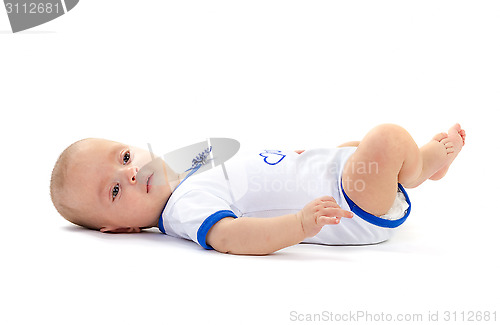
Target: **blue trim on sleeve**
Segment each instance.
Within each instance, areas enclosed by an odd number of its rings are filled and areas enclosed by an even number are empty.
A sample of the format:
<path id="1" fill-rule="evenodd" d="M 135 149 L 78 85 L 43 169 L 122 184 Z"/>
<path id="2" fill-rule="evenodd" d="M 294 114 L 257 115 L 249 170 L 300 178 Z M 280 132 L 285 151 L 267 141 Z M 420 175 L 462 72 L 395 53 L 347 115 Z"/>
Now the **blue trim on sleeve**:
<path id="1" fill-rule="evenodd" d="M 161 215 L 159 219 L 158 227 L 160 231 L 164 234 L 166 234 L 163 223 L 163 216 Z"/>
<path id="2" fill-rule="evenodd" d="M 407 193 L 401 184 L 398 184 L 399 189 L 402 191 L 409 206 L 405 214 L 402 218 L 395 220 L 390 220 L 381 218 L 367 212 L 362 209 L 358 206 L 348 197 L 343 188 L 342 181 L 341 186 L 343 194 L 352 212 L 364 220 L 370 223 L 380 227 L 389 228 L 395 228 L 399 226 L 405 222 L 410 213 L 411 209 L 411 203 L 409 197 Z"/>
<path id="3" fill-rule="evenodd" d="M 214 225 L 219 221 L 224 218 L 229 217 L 237 218 L 233 211 L 227 210 L 220 210 L 211 215 L 206 219 L 204 221 L 199 228 L 197 234 L 197 239 L 199 244 L 206 249 L 210 250 L 214 249 L 206 243 L 206 235 L 213 225 Z"/>

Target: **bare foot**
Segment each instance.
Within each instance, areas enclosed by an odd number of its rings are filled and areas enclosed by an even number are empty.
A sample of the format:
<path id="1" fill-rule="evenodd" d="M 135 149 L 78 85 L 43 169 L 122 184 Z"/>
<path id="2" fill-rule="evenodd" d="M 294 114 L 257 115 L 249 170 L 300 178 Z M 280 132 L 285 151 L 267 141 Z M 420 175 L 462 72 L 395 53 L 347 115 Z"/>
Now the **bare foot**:
<path id="1" fill-rule="evenodd" d="M 460 124 L 457 123 L 449 129 L 448 134 L 444 133 L 441 133 L 432 138 L 445 146 L 447 153 L 447 161 L 445 165 L 428 179 L 435 180 L 439 180 L 445 176 L 451 164 L 458 155 L 462 148 L 465 143 L 465 131 L 461 128 Z"/>

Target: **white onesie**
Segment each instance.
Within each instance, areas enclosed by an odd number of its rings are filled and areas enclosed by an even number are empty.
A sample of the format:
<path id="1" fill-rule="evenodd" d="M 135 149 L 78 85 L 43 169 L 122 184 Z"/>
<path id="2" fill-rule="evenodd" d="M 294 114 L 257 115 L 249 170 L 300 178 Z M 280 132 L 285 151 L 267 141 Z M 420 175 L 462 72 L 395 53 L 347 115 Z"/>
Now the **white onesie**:
<path id="1" fill-rule="evenodd" d="M 327 195 L 332 196 L 342 209 L 355 212 L 353 219 L 343 218 L 339 224 L 326 226 L 315 236 L 307 239 L 302 242 L 332 245 L 353 245 L 378 243 L 389 239 L 395 227 L 402 223 L 410 213 L 410 202 L 404 189 L 400 186 L 404 203 L 397 199 L 394 206 L 398 212 L 397 225 L 391 225 L 392 220 L 381 219 L 371 215 L 348 203 L 341 187 L 341 177 L 345 162 L 356 151 L 355 147 L 340 148 L 307 150 L 300 155 L 292 151 L 265 150 L 244 154 L 239 154 L 225 163 L 225 170 L 220 166 L 188 178 L 177 187 L 167 202 L 159 222 L 159 228 L 165 234 L 194 241 L 207 249 L 212 249 L 206 242 L 206 236 L 213 224 L 226 217 L 273 217 L 298 212 L 308 203 L 316 198 Z M 379 219 L 382 226 L 376 226 Z"/>

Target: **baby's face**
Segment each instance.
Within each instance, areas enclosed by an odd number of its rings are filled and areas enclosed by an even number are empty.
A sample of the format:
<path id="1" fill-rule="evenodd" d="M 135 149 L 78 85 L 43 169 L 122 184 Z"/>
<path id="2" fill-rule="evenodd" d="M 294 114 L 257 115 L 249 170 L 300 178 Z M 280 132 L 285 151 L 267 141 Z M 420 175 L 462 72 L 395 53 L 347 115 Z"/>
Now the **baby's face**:
<path id="1" fill-rule="evenodd" d="M 68 171 L 70 186 L 74 189 L 69 195 L 71 200 L 76 200 L 79 204 L 98 225 L 101 231 L 120 232 L 139 232 L 141 228 L 157 226 L 158 219 L 171 193 L 171 187 L 166 179 L 166 165 L 159 157 L 153 161 L 151 153 L 145 150 L 102 139 L 90 139 L 83 143 L 80 150 L 74 156 L 73 163 Z"/>

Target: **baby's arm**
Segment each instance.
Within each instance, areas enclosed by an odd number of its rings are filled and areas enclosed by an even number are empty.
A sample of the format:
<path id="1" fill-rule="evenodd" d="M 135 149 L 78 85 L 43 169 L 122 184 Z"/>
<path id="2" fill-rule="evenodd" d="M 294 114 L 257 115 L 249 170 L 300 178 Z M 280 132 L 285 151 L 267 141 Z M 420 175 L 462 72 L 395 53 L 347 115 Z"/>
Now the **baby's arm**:
<path id="1" fill-rule="evenodd" d="M 351 218 L 353 213 L 341 209 L 332 197 L 325 196 L 314 200 L 307 204 L 302 210 L 295 214 L 291 214 L 270 218 L 226 218 L 222 219 L 214 225 L 208 233 L 206 239 L 208 244 L 218 251 L 223 253 L 257 255 L 264 255 L 269 254 L 286 247 L 300 243 L 306 238 L 314 236 L 326 225 L 334 225 L 340 223 L 340 218 L 345 217 Z"/>

